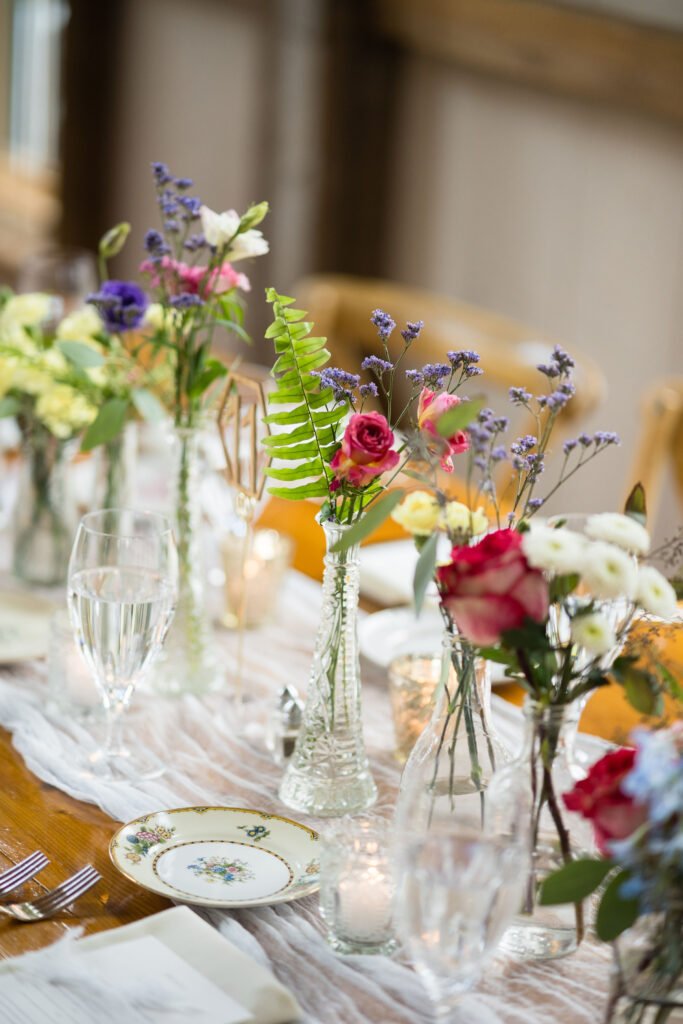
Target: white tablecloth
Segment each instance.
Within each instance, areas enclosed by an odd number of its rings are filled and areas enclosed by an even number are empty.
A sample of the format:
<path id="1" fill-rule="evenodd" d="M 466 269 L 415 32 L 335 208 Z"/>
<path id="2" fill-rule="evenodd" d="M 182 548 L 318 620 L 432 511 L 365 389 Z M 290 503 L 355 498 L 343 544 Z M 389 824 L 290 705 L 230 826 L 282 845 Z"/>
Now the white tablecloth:
<path id="1" fill-rule="evenodd" d="M 320 586 L 292 572 L 281 597 L 277 621 L 247 636 L 245 647 L 245 690 L 252 700 L 251 729 L 246 737 L 236 730 L 227 699 L 218 695 L 169 701 L 145 693 L 136 694 L 130 718 L 139 743 L 165 759 L 170 767 L 161 780 L 112 785 L 83 779 L 78 772 L 79 757 L 92 740 L 87 727 L 46 708 L 46 665 L 40 661 L 0 671 L 0 724 L 12 732 L 14 744 L 33 774 L 80 800 L 96 804 L 119 822 L 156 810 L 196 804 L 239 805 L 288 814 L 276 797 L 280 772 L 265 748 L 263 727 L 279 688 L 288 681 L 305 690 L 319 612 Z M 267 965 L 293 991 L 304 1010 L 306 1024 L 422 1024 L 431 1021 L 428 998 L 415 973 L 402 957 L 336 956 L 327 945 L 315 895 L 293 904 L 231 912 L 211 911 L 202 914 L 242 950 Z M 477 991 L 463 999 L 457 1020 L 462 1024 L 594 1024 L 601 1019 L 608 983 L 610 950 L 587 940 L 575 955 L 558 962 L 532 966 L 495 962 Z M 384 673 L 365 664 L 363 694 L 366 738 L 379 791 L 379 808 L 391 813 L 400 773 L 392 754 L 393 735 Z M 495 706 L 499 727 L 512 741 L 519 735 L 516 711 Z M 229 677 L 236 657 L 235 636 L 223 633 L 219 638 Z M 324 827 L 325 822 L 300 817 L 310 825 Z"/>

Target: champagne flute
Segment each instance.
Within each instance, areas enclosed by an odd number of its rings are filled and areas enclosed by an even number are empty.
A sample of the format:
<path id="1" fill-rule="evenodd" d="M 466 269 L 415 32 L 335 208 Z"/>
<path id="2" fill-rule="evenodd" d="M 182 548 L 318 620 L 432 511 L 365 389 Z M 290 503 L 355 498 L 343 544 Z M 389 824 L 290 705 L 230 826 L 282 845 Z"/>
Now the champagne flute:
<path id="1" fill-rule="evenodd" d="M 136 687 L 162 646 L 175 611 L 178 583 L 177 551 L 171 525 L 163 515 L 124 509 L 108 509 L 87 514 L 81 519 L 72 550 L 68 572 L 68 606 L 77 644 L 99 688 L 107 718 L 106 744 L 90 756 L 89 774 L 109 780 L 151 778 L 163 773 L 163 764 L 138 750 L 134 753 L 124 744 L 124 717 Z"/>

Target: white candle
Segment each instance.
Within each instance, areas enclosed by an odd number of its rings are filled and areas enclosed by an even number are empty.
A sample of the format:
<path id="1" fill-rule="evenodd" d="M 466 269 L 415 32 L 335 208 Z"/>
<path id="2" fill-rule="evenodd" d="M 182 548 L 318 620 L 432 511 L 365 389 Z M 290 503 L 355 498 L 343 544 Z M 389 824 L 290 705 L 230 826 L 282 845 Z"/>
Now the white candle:
<path id="1" fill-rule="evenodd" d="M 372 865 L 362 870 L 346 876 L 340 880 L 338 888 L 339 912 L 339 929 L 348 940 L 359 942 L 376 942 L 384 940 L 391 931 L 393 888 L 391 877 L 388 872 L 378 865 Z"/>

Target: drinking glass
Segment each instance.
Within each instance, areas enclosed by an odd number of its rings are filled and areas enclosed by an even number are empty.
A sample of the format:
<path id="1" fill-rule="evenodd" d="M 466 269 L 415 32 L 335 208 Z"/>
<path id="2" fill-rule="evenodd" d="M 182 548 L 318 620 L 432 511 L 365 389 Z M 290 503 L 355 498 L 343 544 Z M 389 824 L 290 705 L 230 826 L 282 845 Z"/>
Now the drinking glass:
<path id="1" fill-rule="evenodd" d="M 174 613 L 178 586 L 177 552 L 171 525 L 165 517 L 156 513 L 110 509 L 90 513 L 81 519 L 72 550 L 68 572 L 68 606 L 77 644 L 92 672 L 101 694 L 107 718 L 106 744 L 90 756 L 90 774 L 111 779 L 154 777 L 163 772 L 162 763 L 138 749 L 133 753 L 125 746 L 123 732 L 124 716 L 136 687 L 162 646 Z"/>
<path id="2" fill-rule="evenodd" d="M 521 837 L 436 831 L 397 837 L 394 854 L 397 887 L 394 918 L 394 925 L 432 1000 L 437 1021 L 455 1020 L 456 1005 L 463 994 L 475 985 L 521 903 L 528 864 L 528 852 Z"/>

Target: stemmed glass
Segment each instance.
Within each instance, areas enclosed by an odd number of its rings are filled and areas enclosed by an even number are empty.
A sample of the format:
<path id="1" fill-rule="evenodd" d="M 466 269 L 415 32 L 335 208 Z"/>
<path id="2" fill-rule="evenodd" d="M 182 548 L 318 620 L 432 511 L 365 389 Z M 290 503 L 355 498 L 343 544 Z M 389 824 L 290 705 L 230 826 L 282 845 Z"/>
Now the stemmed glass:
<path id="1" fill-rule="evenodd" d="M 394 854 L 397 888 L 394 925 L 432 1000 L 437 1021 L 455 1020 L 456 1007 L 463 994 L 476 984 L 509 924 L 521 905 L 529 861 L 528 849 L 522 835 L 514 836 L 434 830 L 421 834 L 413 833 L 398 838 Z"/>
<path id="2" fill-rule="evenodd" d="M 80 521 L 69 562 L 67 599 L 76 641 L 94 677 L 101 694 L 107 718 L 106 744 L 90 756 L 90 774 L 113 780 L 157 777 L 163 770 L 162 763 L 137 750 L 134 755 L 125 745 L 123 735 L 124 716 L 136 687 L 162 646 L 175 611 L 178 583 L 177 551 L 171 525 L 165 517 L 156 513 L 109 509 L 86 514 Z"/>

